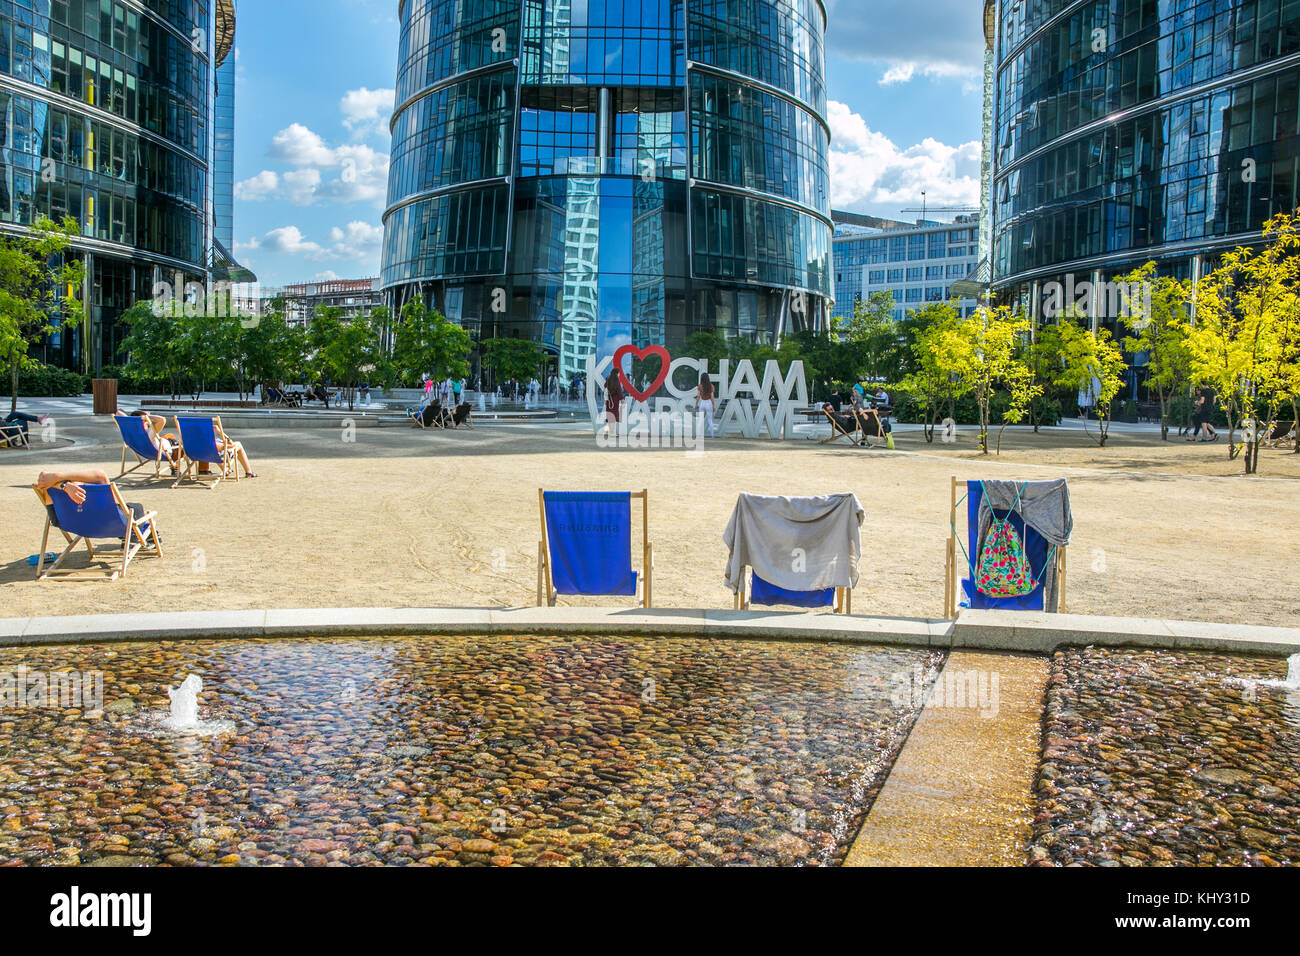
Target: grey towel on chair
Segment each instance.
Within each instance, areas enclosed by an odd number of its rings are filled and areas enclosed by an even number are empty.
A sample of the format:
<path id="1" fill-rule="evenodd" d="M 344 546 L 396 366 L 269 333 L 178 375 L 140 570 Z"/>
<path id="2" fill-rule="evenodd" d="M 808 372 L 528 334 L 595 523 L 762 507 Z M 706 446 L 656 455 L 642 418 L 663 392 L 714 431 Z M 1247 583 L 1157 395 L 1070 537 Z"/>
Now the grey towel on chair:
<path id="1" fill-rule="evenodd" d="M 979 527 L 976 553 L 971 558 L 977 561 L 992 523 L 992 508 L 1003 511 L 1014 509 L 1026 523 L 1057 548 L 1068 546 L 1073 526 L 1073 520 L 1067 482 L 1064 478 L 1047 481 L 1023 482 L 987 480 L 983 482 L 984 491 L 979 510 Z M 1044 610 L 1054 614 L 1059 604 L 1059 585 L 1055 560 L 1043 572 Z"/>
<path id="2" fill-rule="evenodd" d="M 741 494 L 722 538 L 729 550 L 725 584 L 735 593 L 741 588 L 743 568 L 748 565 L 761 579 L 786 590 L 805 591 L 856 586 L 861 548 L 860 528 L 865 514 L 854 493 L 798 498 Z"/>

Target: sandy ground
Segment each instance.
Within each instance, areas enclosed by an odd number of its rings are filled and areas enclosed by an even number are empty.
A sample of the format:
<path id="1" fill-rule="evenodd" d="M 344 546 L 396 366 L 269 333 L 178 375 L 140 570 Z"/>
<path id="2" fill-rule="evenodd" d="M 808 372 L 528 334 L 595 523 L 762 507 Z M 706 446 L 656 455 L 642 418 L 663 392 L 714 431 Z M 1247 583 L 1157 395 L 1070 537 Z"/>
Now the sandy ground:
<path id="1" fill-rule="evenodd" d="M 950 476 L 1039 479 L 1059 475 L 1069 477 L 1076 522 L 1069 558 L 1068 609 L 1073 612 L 1300 625 L 1300 535 L 1300 456 L 1269 453 L 1260 478 L 1239 478 L 1240 462 L 1229 463 L 1224 443 L 1197 446 L 1123 433 L 1100 451 L 1078 431 L 1007 432 L 1001 457 L 980 458 L 967 431 L 955 446 L 926 445 L 917 433 L 898 434 L 898 453 L 816 443 L 718 440 L 694 458 L 679 450 L 597 450 L 590 433 L 550 426 L 485 426 L 457 432 L 422 432 L 399 426 L 359 430 L 350 444 L 336 430 L 230 430 L 246 443 L 261 477 L 208 490 L 131 477 L 121 482 L 127 499 L 159 511 L 166 557 L 136 562 L 125 579 L 112 583 L 37 582 L 25 558 L 38 549 L 45 516 L 29 486 L 41 469 L 99 466 L 116 475 L 121 449 L 112 421 L 84 417 L 61 422 L 77 447 L 0 453 L 0 616 L 66 615 L 97 612 L 361 606 L 510 606 L 534 603 L 538 536 L 537 489 L 649 489 L 657 606 L 731 607 L 722 579 L 726 555 L 720 537 L 739 491 L 798 495 L 853 490 L 865 505 L 863 580 L 853 602 L 859 615 L 940 616 Z"/>

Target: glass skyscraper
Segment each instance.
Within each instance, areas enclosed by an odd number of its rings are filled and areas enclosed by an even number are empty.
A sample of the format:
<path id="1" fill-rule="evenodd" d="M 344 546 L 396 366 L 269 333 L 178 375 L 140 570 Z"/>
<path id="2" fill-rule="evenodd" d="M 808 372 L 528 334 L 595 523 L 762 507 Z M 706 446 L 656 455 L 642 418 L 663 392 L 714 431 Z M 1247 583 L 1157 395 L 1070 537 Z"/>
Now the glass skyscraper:
<path id="1" fill-rule="evenodd" d="M 154 281 L 181 273 L 188 279 L 207 279 L 212 238 L 213 66 L 231 56 L 234 20 L 232 0 L 0 0 L 0 231 L 22 230 L 43 214 L 57 221 L 69 215 L 81 229 L 75 251 L 85 259 L 87 322 L 75 335 L 54 334 L 36 356 L 55 365 L 95 368 L 118 361 L 123 332 L 115 318 L 138 299 L 150 299 Z"/>
<path id="2" fill-rule="evenodd" d="M 1036 301 L 1035 286 L 1070 275 L 1096 283 L 1155 259 L 1164 273 L 1194 278 L 1204 273 L 1223 249 L 1257 240 L 1263 221 L 1300 204 L 1297 180 L 1300 151 L 1300 0 L 1000 0 L 994 25 L 996 69 L 992 134 L 993 282 L 1001 296 Z"/>
<path id="3" fill-rule="evenodd" d="M 396 307 L 417 296 L 468 328 L 476 338 L 521 337 L 538 341 L 553 357 L 553 369 L 566 384 L 592 354 L 607 355 L 621 344 L 681 346 L 691 332 L 718 329 L 730 336 L 774 343 L 785 331 L 824 324 L 829 309 L 831 245 L 823 43 L 827 18 L 818 0 L 406 0 L 400 6 L 401 33 L 382 280 Z"/>

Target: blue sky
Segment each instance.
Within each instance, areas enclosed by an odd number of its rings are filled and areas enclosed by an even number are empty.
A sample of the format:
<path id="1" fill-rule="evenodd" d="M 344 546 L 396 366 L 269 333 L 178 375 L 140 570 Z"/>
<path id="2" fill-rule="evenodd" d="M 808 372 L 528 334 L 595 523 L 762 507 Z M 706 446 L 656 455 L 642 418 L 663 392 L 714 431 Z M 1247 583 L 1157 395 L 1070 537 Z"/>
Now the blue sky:
<path id="1" fill-rule="evenodd" d="M 387 127 L 396 72 L 398 0 L 242 0 L 238 6 L 237 56 L 235 252 L 269 287 L 322 278 L 359 278 L 377 274 L 389 146 Z M 900 208 L 918 205 L 924 189 L 931 205 L 968 205 L 978 201 L 982 45 L 980 0 L 827 0 L 830 23 L 827 45 L 829 120 L 832 130 L 832 200 L 834 207 L 896 217 Z"/>

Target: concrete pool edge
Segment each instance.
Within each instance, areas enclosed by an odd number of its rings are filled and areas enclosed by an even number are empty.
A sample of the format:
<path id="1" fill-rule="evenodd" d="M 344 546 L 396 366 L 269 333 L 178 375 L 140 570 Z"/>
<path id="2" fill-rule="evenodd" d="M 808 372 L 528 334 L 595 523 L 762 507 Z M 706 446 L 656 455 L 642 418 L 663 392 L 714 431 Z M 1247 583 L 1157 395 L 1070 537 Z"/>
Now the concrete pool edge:
<path id="1" fill-rule="evenodd" d="M 1300 629 L 1182 621 L 996 611 L 962 611 L 957 621 L 720 609 L 666 609 L 562 607 L 521 607 L 513 608 L 365 608 L 204 611 L 0 619 L 0 647 L 127 641 L 315 637 L 457 635 L 644 635 L 827 641 L 1048 655 L 1061 646 L 1120 646 L 1286 656 L 1300 651 Z"/>

